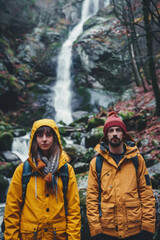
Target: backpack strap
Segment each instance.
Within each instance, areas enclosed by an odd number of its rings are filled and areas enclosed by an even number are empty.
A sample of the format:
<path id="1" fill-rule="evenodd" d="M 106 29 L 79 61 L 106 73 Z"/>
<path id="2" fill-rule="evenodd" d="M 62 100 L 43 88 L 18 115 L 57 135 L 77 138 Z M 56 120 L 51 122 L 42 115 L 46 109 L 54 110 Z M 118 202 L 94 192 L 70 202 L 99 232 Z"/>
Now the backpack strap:
<path id="1" fill-rule="evenodd" d="M 103 158 L 99 153 L 96 158 L 96 168 L 98 181 L 99 189 L 98 204 L 99 214 L 100 218 L 102 216 L 101 205 L 101 171 L 103 162 Z"/>
<path id="2" fill-rule="evenodd" d="M 135 168 L 136 172 L 137 175 L 139 163 L 138 160 L 138 156 L 136 155 L 135 157 L 131 158 L 131 160 Z"/>
<path id="3" fill-rule="evenodd" d="M 67 198 L 66 196 L 68 188 L 69 176 L 68 168 L 68 164 L 66 162 L 60 169 L 59 174 L 58 172 L 58 176 L 61 176 L 61 179 L 63 184 L 63 188 L 64 200 L 65 212 L 66 216 L 68 215 L 67 204 Z"/>
<path id="4" fill-rule="evenodd" d="M 28 162 L 29 161 L 25 161 L 23 166 L 22 179 L 22 201 L 21 210 L 22 210 L 25 200 L 27 185 L 29 181 L 31 176 L 35 175 L 36 174 L 32 172 L 32 168 Z"/>

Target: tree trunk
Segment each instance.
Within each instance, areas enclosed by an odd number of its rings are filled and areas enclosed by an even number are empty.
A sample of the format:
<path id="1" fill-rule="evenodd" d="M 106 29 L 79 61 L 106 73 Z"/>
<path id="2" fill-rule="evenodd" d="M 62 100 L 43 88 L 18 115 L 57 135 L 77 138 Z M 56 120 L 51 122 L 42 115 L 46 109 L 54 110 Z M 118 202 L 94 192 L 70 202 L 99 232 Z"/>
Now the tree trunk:
<path id="1" fill-rule="evenodd" d="M 156 75 L 155 62 L 154 64 L 153 53 L 153 42 L 151 30 L 151 26 L 149 18 L 149 12 L 146 6 L 146 3 L 149 7 L 150 3 L 149 0 L 143 0 L 143 5 L 144 23 L 146 31 L 147 50 L 148 52 L 148 60 L 151 82 L 152 80 L 152 85 L 155 97 L 156 103 L 156 109 L 155 114 L 158 116 L 160 116 L 160 92 Z"/>

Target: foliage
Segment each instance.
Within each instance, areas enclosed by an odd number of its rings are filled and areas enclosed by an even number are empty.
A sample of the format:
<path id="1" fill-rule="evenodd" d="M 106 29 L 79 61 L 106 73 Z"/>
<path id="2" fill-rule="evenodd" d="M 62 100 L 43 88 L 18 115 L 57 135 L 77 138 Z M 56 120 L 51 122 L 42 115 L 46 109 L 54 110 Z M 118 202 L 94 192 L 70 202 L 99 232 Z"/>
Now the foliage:
<path id="1" fill-rule="evenodd" d="M 119 112 L 119 116 L 123 117 L 122 118 L 122 120 L 124 120 L 132 118 L 134 116 L 135 112 L 126 110 L 127 111 L 121 111 Z"/>
<path id="2" fill-rule="evenodd" d="M 124 31 L 118 33 L 120 38 L 125 34 L 128 39 L 128 50 L 130 54 L 131 61 L 133 72 L 134 80 L 137 86 L 143 85 L 145 92 L 148 90 L 146 86 L 145 79 L 149 85 L 152 83 L 152 87 L 155 95 L 156 103 L 155 113 L 158 117 L 160 114 L 160 92 L 157 78 L 156 73 L 156 69 L 154 60 L 154 56 L 157 52 L 154 47 L 155 42 L 160 42 L 158 38 L 159 36 L 159 28 L 156 27 L 160 25 L 159 24 L 160 15 L 158 9 L 158 1 L 147 1 L 143 0 L 139 1 L 135 0 L 127 1 L 129 0 L 117 1 L 113 0 L 114 11 L 116 15 L 119 20 L 112 30 L 112 32 L 117 33 L 116 28 L 119 26 L 123 26 Z"/>
<path id="3" fill-rule="evenodd" d="M 92 148 L 88 148 L 86 153 L 85 153 L 83 158 L 86 160 L 83 162 L 90 162 L 93 157 L 95 154 L 95 150 Z"/>
<path id="4" fill-rule="evenodd" d="M 5 29 L 9 30 L 17 35 L 20 32 L 24 32 L 32 26 L 33 26 L 33 9 L 35 1 L 36 0 L 29 0 L 31 1 L 25 0 L 13 0 L 15 1 L 9 0 L 5 0 L 7 1 L 0 1 L 0 30 L 2 33 Z"/>
<path id="5" fill-rule="evenodd" d="M 160 189 L 160 173 L 155 173 L 157 174 L 153 175 L 151 179 L 152 183 L 153 189 Z"/>

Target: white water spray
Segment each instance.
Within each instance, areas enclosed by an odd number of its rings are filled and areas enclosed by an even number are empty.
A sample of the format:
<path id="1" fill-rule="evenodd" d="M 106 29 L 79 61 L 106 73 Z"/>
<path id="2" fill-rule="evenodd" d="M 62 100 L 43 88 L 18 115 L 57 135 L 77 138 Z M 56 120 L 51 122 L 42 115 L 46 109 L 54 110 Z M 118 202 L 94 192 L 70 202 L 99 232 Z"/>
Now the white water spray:
<path id="1" fill-rule="evenodd" d="M 69 34 L 68 38 L 64 43 L 62 46 L 60 53 L 58 57 L 57 77 L 57 81 L 55 85 L 52 90 L 53 90 L 55 98 L 53 100 L 55 108 L 56 113 L 55 120 L 57 122 L 61 120 L 66 123 L 68 124 L 72 122 L 73 121 L 72 117 L 71 102 L 71 76 L 70 71 L 72 60 L 72 45 L 73 43 L 82 32 L 83 30 L 83 25 L 86 20 L 90 17 L 96 14 L 99 8 L 99 0 L 84 0 L 82 7 L 82 10 L 81 19 L 78 25 L 77 24 Z"/>
<path id="2" fill-rule="evenodd" d="M 24 136 L 15 138 L 14 139 L 12 146 L 12 152 L 16 154 L 23 162 L 28 158 L 29 147 L 30 133 L 28 133 Z"/>

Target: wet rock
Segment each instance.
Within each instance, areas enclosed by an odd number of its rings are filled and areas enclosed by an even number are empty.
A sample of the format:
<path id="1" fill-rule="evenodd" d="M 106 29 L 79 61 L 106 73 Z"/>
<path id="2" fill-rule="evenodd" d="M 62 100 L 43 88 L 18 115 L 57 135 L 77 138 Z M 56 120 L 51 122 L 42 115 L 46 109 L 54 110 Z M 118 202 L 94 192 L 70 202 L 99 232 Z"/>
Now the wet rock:
<path id="1" fill-rule="evenodd" d="M 5 161 L 6 162 L 17 162 L 18 160 L 18 162 L 22 160 L 14 153 L 10 151 L 4 151 L 0 153 L 0 155 Z"/>
<path id="2" fill-rule="evenodd" d="M 65 150 L 70 157 L 71 158 L 71 162 L 78 158 L 82 157 L 87 151 L 86 148 L 77 144 L 68 144 L 65 146 Z"/>
<path id="3" fill-rule="evenodd" d="M 100 140 L 103 136 L 103 126 L 97 128 L 95 128 L 90 131 L 92 132 L 87 133 L 85 137 L 85 147 L 88 148 L 92 147 L 93 149 L 100 141 Z"/>
<path id="4" fill-rule="evenodd" d="M 88 163 L 78 162 L 73 165 L 74 169 L 74 170 L 76 174 L 83 173 L 89 170 L 89 164 Z"/>
<path id="5" fill-rule="evenodd" d="M 11 149 L 11 148 L 13 141 L 13 135 L 9 132 L 0 132 L 0 151 L 12 150 Z"/>
<path id="6" fill-rule="evenodd" d="M 103 126 L 105 122 L 105 119 L 98 118 L 94 117 L 96 118 L 91 119 L 88 124 L 87 131 L 90 131 L 92 129 L 102 125 Z"/>
<path id="7" fill-rule="evenodd" d="M 9 180 L 4 176 L 0 174 L 0 187 L 1 191 L 0 198 L 0 203 L 1 203 L 5 202 L 7 193 L 7 191 L 9 184 Z"/>

